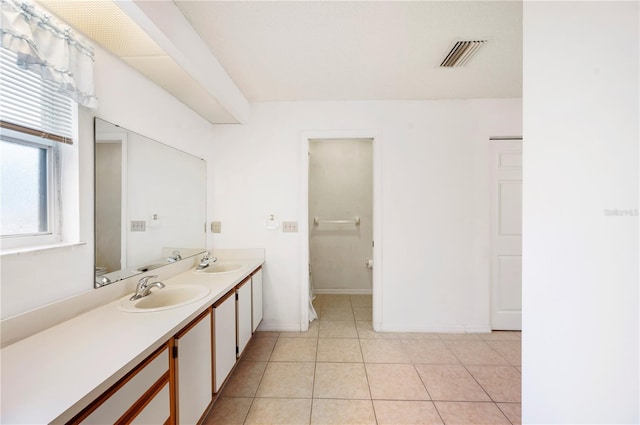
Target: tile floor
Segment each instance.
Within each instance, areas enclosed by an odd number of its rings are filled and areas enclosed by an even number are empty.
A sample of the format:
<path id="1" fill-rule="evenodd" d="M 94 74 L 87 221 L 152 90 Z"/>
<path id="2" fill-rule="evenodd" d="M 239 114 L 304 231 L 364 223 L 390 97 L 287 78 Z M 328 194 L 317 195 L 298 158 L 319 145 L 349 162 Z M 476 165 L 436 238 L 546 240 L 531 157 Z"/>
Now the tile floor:
<path id="1" fill-rule="evenodd" d="M 312 322 L 307 332 L 257 332 L 206 419 L 205 424 L 225 425 L 236 424 L 461 424 L 521 424 L 521 334 L 517 332 L 496 332 L 484 334 L 376 333 L 371 324 L 371 296 L 318 295 L 314 303 L 321 320 Z"/>

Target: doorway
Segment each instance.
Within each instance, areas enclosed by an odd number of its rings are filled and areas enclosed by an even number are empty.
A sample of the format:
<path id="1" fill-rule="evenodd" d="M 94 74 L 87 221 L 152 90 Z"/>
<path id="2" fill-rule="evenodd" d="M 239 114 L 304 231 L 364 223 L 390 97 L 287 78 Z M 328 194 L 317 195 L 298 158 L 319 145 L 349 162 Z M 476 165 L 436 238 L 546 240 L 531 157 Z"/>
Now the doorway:
<path id="1" fill-rule="evenodd" d="M 309 143 L 309 224 L 310 282 L 313 292 L 319 294 L 372 294 L 373 239 L 373 139 L 311 139 Z"/>
<path id="2" fill-rule="evenodd" d="M 301 171 L 300 238 L 301 243 L 300 270 L 301 291 L 300 296 L 301 317 L 300 330 L 308 330 L 309 320 L 313 318 L 313 313 L 309 307 L 311 282 L 313 278 L 311 274 L 310 237 L 315 225 L 319 227 L 324 224 L 324 230 L 328 230 L 327 225 L 349 227 L 348 223 L 319 223 L 324 218 L 318 214 L 318 225 L 314 224 L 316 215 L 310 213 L 309 179 L 310 175 L 310 144 L 316 142 L 321 143 L 336 140 L 361 140 L 366 139 L 371 149 L 371 156 L 369 160 L 372 169 L 371 174 L 372 199 L 370 203 L 371 207 L 371 218 L 365 219 L 361 212 L 360 225 L 363 226 L 363 219 L 371 221 L 372 237 L 367 235 L 369 247 L 368 256 L 360 257 L 357 265 L 369 273 L 369 288 L 357 293 L 372 293 L 372 325 L 375 330 L 382 330 L 382 198 L 382 139 L 376 131 L 366 130 L 338 130 L 336 131 L 325 131 L 305 132 L 301 134 Z M 331 220 L 342 220 L 344 217 L 326 216 Z M 358 231 L 354 222 L 351 232 Z M 357 220 L 355 210 L 353 216 L 353 221 Z"/>

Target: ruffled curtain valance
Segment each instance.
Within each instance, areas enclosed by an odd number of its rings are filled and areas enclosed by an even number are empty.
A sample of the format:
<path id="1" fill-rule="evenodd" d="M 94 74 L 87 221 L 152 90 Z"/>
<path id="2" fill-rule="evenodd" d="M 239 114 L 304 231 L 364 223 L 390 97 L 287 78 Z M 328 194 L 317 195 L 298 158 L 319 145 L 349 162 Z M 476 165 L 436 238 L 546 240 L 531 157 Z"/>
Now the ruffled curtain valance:
<path id="1" fill-rule="evenodd" d="M 0 0 L 0 46 L 17 54 L 18 60 L 17 64 L 22 68 L 34 71 L 45 80 L 53 82 L 61 93 L 65 94 L 84 107 L 96 108 L 98 103 L 95 94 L 93 80 L 93 48 L 76 35 L 72 30 L 32 3 L 18 0 Z"/>

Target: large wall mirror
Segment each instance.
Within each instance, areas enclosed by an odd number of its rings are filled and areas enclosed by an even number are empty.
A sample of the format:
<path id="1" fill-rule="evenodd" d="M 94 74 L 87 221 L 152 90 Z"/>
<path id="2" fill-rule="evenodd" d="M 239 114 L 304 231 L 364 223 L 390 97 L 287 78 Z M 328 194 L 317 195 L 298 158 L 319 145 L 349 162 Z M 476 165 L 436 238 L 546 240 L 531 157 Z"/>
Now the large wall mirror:
<path id="1" fill-rule="evenodd" d="M 204 251 L 206 244 L 205 222 L 206 218 L 206 161 L 95 117 L 95 288 L 100 287 L 198 254 Z"/>

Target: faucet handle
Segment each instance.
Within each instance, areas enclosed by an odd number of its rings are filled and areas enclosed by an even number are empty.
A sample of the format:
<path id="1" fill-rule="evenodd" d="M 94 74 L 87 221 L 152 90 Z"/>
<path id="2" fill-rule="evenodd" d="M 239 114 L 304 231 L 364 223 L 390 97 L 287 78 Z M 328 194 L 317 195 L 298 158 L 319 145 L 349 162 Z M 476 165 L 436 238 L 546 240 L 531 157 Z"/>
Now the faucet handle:
<path id="1" fill-rule="evenodd" d="M 150 275 L 148 276 L 143 277 L 138 281 L 138 285 L 142 286 L 146 285 L 149 280 L 158 277 L 157 275 Z"/>

